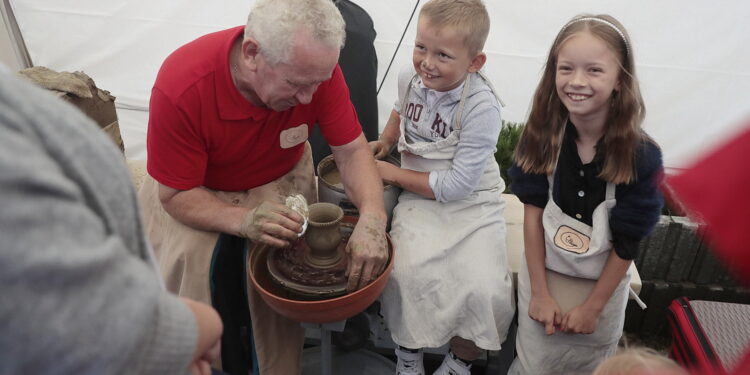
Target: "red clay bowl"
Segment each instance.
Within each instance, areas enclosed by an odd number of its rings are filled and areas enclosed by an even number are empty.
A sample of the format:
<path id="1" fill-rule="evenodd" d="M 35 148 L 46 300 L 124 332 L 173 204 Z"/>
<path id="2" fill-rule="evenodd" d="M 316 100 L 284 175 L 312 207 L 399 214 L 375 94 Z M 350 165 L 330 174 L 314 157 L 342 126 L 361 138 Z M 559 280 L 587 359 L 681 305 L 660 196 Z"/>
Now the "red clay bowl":
<path id="1" fill-rule="evenodd" d="M 347 319 L 363 311 L 379 297 L 386 284 L 393 266 L 394 250 L 390 237 L 387 236 L 389 251 L 389 258 L 387 267 L 377 279 L 361 289 L 345 295 L 325 300 L 309 301 L 290 299 L 291 293 L 274 283 L 269 274 L 266 265 L 266 259 L 269 248 L 253 249 L 250 258 L 249 274 L 251 282 L 262 298 L 274 311 L 290 319 L 301 322 L 316 323 L 330 323 Z"/>

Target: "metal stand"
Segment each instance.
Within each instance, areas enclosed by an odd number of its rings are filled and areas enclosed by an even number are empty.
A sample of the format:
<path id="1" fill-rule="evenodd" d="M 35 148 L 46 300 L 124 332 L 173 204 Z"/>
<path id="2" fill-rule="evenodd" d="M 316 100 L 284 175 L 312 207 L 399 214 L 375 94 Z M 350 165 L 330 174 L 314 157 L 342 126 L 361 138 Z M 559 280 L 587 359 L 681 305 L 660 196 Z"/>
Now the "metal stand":
<path id="1" fill-rule="evenodd" d="M 395 363 L 387 358 L 367 349 L 360 349 L 348 351 L 335 348 L 332 342 L 332 332 L 343 332 L 346 325 L 346 321 L 324 324 L 317 324 L 303 323 L 303 328 L 309 328 L 308 337 L 313 338 L 319 333 L 320 345 L 308 348 L 303 351 L 302 366 L 302 375 L 322 375 L 343 374 L 374 375 L 391 375 L 395 373 Z"/>
<path id="2" fill-rule="evenodd" d="M 346 320 L 336 322 L 320 324 L 316 323 L 302 323 L 303 328 L 320 329 L 320 337 L 321 357 L 320 361 L 321 365 L 321 375 L 332 375 L 332 352 L 331 331 L 340 332 L 344 330 L 346 324 Z"/>

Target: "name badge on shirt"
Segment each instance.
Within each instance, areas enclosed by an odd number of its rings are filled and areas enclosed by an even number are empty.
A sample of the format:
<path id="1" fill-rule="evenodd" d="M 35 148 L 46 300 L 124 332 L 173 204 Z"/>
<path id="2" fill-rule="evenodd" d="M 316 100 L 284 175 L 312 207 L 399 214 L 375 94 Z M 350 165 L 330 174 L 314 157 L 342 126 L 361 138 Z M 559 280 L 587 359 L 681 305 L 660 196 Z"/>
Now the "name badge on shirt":
<path id="1" fill-rule="evenodd" d="M 280 134 L 280 148 L 285 149 L 290 148 L 300 144 L 308 139 L 308 124 L 302 124 L 296 127 L 283 130 Z"/>
<path id="2" fill-rule="evenodd" d="M 589 249 L 590 238 L 582 233 L 566 225 L 563 225 L 558 228 L 554 238 L 554 244 L 560 248 L 567 251 L 579 254 L 586 253 Z"/>

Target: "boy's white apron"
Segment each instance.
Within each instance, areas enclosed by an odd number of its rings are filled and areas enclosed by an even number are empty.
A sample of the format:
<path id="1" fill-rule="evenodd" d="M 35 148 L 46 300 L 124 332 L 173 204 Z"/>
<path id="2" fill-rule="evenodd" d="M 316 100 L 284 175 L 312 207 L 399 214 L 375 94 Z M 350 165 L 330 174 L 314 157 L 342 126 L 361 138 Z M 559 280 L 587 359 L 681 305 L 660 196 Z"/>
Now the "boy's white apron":
<path id="1" fill-rule="evenodd" d="M 478 347 L 491 350 L 499 350 L 514 314 L 514 301 L 512 297 L 512 283 L 507 264 L 504 211 L 505 203 L 501 196 L 504 186 L 495 160 L 492 156 L 475 192 L 463 200 L 443 203 L 403 190 L 394 211 L 391 235 L 398 250 L 390 279 L 381 298 L 385 317 L 394 341 L 401 346 L 412 348 L 443 346 L 455 335 L 473 341 Z M 405 137 L 407 119 L 402 116 L 399 144 L 402 168 L 426 172 L 450 169 L 461 131 L 460 119 L 472 75 L 466 81 L 453 124 L 454 131 L 446 138 L 435 142 L 408 143 Z M 404 100 L 410 96 L 408 88 Z"/>
<path id="2" fill-rule="evenodd" d="M 544 375 L 549 374 L 588 374 L 605 358 L 614 354 L 622 332 L 629 289 L 629 272 L 625 275 L 601 313 L 594 334 L 570 334 L 557 331 L 552 335 L 546 336 L 543 325 L 529 317 L 528 310 L 531 294 L 528 270 L 524 258 L 518 274 L 518 333 L 516 341 L 517 357 L 508 374 Z M 545 263 L 547 270 L 547 281 L 553 296 L 560 305 L 579 305 L 588 295 L 599 277 L 612 249 L 609 221 L 609 212 L 616 204 L 614 184 L 607 183 L 605 199 L 593 212 L 591 227 L 567 215 L 557 206 L 552 197 L 554 172 L 549 178 L 549 198 L 542 216 L 545 241 Z M 552 283 L 565 284 L 563 288 Z"/>

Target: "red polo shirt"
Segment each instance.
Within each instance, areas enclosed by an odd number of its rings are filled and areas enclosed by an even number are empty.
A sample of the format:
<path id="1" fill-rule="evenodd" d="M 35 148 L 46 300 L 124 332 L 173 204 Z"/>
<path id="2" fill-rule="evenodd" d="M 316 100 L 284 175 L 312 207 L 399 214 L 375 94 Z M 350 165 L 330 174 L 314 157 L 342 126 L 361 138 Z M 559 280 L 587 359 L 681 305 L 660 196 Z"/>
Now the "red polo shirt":
<path id="1" fill-rule="evenodd" d="M 201 186 L 223 191 L 236 191 L 248 189 L 268 183 L 284 175 L 294 167 L 304 152 L 304 141 L 317 123 L 329 145 L 337 146 L 351 142 L 362 132 L 340 68 L 336 66 L 331 78 L 320 85 L 309 104 L 297 106 L 281 112 L 254 106 L 243 97 L 232 82 L 228 60 L 233 41 L 242 36 L 245 27 L 237 27 L 203 36 L 179 48 L 166 59 L 159 72 L 151 94 L 147 140 L 147 166 L 149 174 L 162 184 L 182 191 Z"/>

